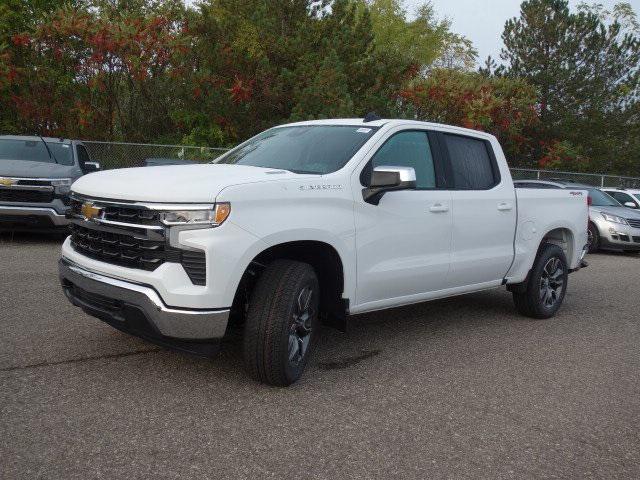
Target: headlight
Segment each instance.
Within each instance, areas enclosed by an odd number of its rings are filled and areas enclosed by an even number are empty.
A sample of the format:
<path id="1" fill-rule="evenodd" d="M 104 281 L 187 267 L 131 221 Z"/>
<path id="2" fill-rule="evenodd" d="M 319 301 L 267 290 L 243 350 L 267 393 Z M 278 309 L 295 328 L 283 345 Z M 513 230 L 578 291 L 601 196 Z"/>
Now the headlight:
<path id="1" fill-rule="evenodd" d="M 624 225 L 628 225 L 628 224 L 627 220 L 621 217 L 602 212 L 601 213 L 601 214 L 605 220 L 609 221 L 610 222 Z"/>
<path id="2" fill-rule="evenodd" d="M 179 225 L 210 226 L 215 227 L 220 225 L 226 220 L 230 213 L 231 208 L 229 203 L 218 203 L 207 209 L 187 210 L 174 210 L 160 213 L 160 219 L 165 225 L 172 226 Z"/>
<path id="3" fill-rule="evenodd" d="M 51 181 L 51 185 L 53 186 L 56 193 L 61 194 L 66 194 L 70 193 L 70 187 L 73 182 L 72 178 L 62 178 L 56 179 Z"/>

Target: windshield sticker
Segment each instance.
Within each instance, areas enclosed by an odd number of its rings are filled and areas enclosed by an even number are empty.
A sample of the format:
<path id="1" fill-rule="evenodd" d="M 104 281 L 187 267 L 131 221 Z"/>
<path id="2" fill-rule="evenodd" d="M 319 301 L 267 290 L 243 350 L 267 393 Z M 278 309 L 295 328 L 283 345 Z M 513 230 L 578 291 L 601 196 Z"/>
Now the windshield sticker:
<path id="1" fill-rule="evenodd" d="M 371 128 L 359 128 L 358 130 L 357 128 L 357 133 L 369 133 L 371 132 Z"/>

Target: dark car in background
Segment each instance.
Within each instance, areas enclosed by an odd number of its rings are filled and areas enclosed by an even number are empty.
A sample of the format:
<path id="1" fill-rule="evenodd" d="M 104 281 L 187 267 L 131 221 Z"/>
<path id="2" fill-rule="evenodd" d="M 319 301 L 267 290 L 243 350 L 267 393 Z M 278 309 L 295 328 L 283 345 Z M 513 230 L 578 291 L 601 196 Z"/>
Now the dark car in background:
<path id="1" fill-rule="evenodd" d="M 69 198 L 70 186 L 79 176 L 99 170 L 100 165 L 92 160 L 87 149 L 81 142 L 74 140 L 33 136 L 15 136 L 1 135 L 0 140 L 0 230 L 48 230 L 66 227 L 69 223 L 65 216 L 70 202 Z"/>

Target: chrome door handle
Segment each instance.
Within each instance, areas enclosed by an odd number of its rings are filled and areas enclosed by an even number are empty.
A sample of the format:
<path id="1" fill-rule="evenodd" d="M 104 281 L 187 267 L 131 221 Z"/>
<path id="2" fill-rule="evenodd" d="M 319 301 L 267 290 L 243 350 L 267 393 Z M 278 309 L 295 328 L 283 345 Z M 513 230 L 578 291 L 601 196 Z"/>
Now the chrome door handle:
<path id="1" fill-rule="evenodd" d="M 429 211 L 435 213 L 441 213 L 448 212 L 449 208 L 448 205 L 444 204 L 436 203 L 429 208 Z"/>
<path id="2" fill-rule="evenodd" d="M 509 211 L 513 208 L 511 204 L 507 202 L 500 202 L 497 207 L 499 211 Z"/>

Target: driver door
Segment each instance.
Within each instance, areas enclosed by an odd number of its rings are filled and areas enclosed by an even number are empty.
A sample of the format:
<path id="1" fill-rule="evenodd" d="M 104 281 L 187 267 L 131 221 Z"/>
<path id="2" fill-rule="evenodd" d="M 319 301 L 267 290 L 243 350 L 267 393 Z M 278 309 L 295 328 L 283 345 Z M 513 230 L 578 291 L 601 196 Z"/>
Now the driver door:
<path id="1" fill-rule="evenodd" d="M 426 293 L 442 289 L 446 284 L 450 266 L 452 225 L 451 192 L 445 189 L 444 174 L 438 149 L 433 146 L 438 139 L 424 130 L 400 130 L 392 134 L 373 155 L 363 172 L 369 172 L 377 166 L 394 166 L 411 167 L 415 169 L 417 189 L 413 190 L 386 192 L 377 206 L 366 203 L 361 197 L 356 199 L 355 215 L 357 264 L 357 291 L 354 311 L 381 308 L 419 301 Z"/>

